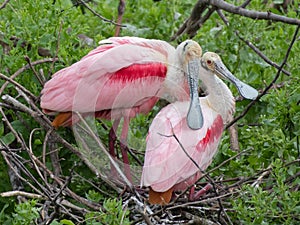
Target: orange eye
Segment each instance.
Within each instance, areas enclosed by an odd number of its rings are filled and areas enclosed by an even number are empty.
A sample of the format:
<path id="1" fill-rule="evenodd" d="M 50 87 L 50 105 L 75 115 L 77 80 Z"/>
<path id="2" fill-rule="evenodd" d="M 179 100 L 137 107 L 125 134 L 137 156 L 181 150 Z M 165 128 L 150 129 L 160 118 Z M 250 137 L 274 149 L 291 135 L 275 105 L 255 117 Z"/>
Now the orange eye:
<path id="1" fill-rule="evenodd" d="M 207 64 L 210 65 L 212 64 L 212 61 L 211 60 L 207 60 Z"/>

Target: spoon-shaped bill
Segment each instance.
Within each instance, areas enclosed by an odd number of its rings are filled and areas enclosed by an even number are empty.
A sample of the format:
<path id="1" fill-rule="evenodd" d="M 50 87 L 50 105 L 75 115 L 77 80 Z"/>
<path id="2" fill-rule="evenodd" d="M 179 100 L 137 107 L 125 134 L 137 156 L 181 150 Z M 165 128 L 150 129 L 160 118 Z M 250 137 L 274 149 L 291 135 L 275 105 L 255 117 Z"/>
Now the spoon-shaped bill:
<path id="1" fill-rule="evenodd" d="M 224 78 L 226 78 L 230 81 L 235 85 L 239 92 L 244 98 L 254 100 L 258 95 L 258 91 L 252 87 L 245 83 L 241 81 L 232 74 L 226 67 L 222 62 L 223 61 L 219 60 L 215 63 L 215 69 L 218 75 Z"/>
<path id="2" fill-rule="evenodd" d="M 190 128 L 194 130 L 196 130 L 202 128 L 203 124 L 203 117 L 199 99 L 198 91 L 199 79 L 199 72 L 200 60 L 196 59 L 195 59 L 188 61 L 187 68 L 187 74 L 190 91 L 190 105 L 187 117 L 187 123 Z"/>

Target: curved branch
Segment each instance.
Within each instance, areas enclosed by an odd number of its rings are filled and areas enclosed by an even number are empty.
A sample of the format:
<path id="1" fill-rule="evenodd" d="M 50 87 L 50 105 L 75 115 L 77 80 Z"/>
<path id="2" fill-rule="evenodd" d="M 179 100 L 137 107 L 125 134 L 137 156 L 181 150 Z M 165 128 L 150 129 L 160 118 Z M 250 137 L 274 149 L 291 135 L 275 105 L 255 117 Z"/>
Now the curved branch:
<path id="1" fill-rule="evenodd" d="M 0 7 L 0 10 L 4 8 L 5 8 L 6 4 L 11 0 L 5 0 Z"/>
<path id="2" fill-rule="evenodd" d="M 292 48 L 297 38 L 298 33 L 300 29 L 300 25 L 299 25 L 296 30 L 294 34 L 293 38 L 288 48 L 283 61 L 276 74 L 274 78 L 271 83 L 267 86 L 257 98 L 249 103 L 246 107 L 244 111 L 239 116 L 235 118 L 228 124 L 227 123 L 226 129 L 233 125 L 236 122 L 245 116 L 252 106 L 257 102 L 258 102 L 261 97 L 267 94 L 267 93 L 272 87 L 278 79 L 280 75 L 282 72 L 283 68 L 285 65 L 290 54 Z"/>
<path id="3" fill-rule="evenodd" d="M 222 0 L 199 0 L 206 2 L 206 3 L 231 13 L 236 14 L 254 19 L 261 20 L 270 20 L 278 22 L 281 22 L 294 25 L 300 25 L 300 21 L 299 19 L 287 17 L 279 15 L 269 12 L 262 12 L 251 10 L 246 9 L 239 6 L 236 6 L 228 3 Z"/>

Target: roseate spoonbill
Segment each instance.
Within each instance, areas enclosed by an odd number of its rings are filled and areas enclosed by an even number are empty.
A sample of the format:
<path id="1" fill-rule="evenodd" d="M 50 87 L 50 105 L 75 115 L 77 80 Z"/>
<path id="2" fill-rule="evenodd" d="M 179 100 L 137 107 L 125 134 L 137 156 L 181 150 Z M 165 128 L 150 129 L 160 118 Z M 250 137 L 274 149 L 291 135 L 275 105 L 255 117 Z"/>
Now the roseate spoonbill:
<path id="1" fill-rule="evenodd" d="M 51 80 L 46 83 L 41 93 L 41 107 L 45 113 L 54 115 L 59 113 L 51 124 L 55 127 L 72 125 L 80 120 L 71 112 L 80 112 L 83 116 L 94 115 L 96 118 L 114 119 L 113 129 L 117 128 L 121 118 L 124 118 L 123 128 L 121 134 L 121 143 L 126 143 L 129 120 L 140 113 L 148 113 L 153 107 L 159 98 L 165 98 L 171 101 L 180 100 L 190 100 L 190 109 L 187 116 L 188 126 L 194 129 L 200 129 L 203 123 L 198 95 L 198 89 L 200 58 L 202 54 L 201 47 L 195 41 L 187 40 L 180 44 L 176 49 L 166 42 L 159 40 L 153 40 L 134 37 L 113 37 L 108 39 L 100 41 L 100 46 L 93 50 L 78 62 L 54 74 Z M 129 164 L 124 144 L 121 148 L 124 163 Z M 113 155 L 114 150 L 109 149 Z"/>
<path id="2" fill-rule="evenodd" d="M 231 120 L 235 109 L 235 102 L 232 94 L 228 87 L 223 83 L 219 77 L 227 79 L 234 83 L 243 97 L 250 99 L 255 99 L 259 93 L 256 90 L 234 77 L 222 62 L 220 57 L 216 53 L 208 52 L 203 55 L 201 60 L 200 77 L 207 89 L 208 96 L 199 98 L 203 116 L 204 123 L 202 128 L 197 130 L 193 130 L 188 127 L 185 119 L 188 108 L 188 102 L 177 102 L 170 104 L 161 110 L 154 119 L 150 127 L 147 138 L 145 158 L 142 175 L 141 186 L 150 186 L 149 197 L 149 202 L 153 204 L 166 204 L 170 201 L 173 191 L 183 190 L 196 182 L 201 177 L 201 171 L 194 163 L 198 164 L 202 171 L 206 169 L 210 164 L 217 150 L 225 124 Z M 188 154 L 194 161 L 194 162 L 186 155 Z M 174 138 L 174 134 L 177 137 L 178 141 Z M 179 140 L 182 146 L 178 143 Z M 185 153 L 182 147 L 185 149 Z"/>

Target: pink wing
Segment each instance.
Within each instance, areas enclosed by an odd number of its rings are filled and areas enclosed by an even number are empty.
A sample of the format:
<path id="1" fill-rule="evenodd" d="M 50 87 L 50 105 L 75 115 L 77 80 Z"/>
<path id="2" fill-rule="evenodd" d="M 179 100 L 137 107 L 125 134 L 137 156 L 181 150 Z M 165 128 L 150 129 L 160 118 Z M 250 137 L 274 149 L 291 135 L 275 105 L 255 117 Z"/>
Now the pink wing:
<path id="1" fill-rule="evenodd" d="M 194 160 L 198 164 L 202 170 L 205 170 L 210 164 L 219 144 L 223 130 L 223 122 L 222 117 L 209 107 L 205 98 L 200 98 L 201 106 L 204 118 L 204 126 L 199 130 L 192 130 L 187 126 L 186 117 L 189 106 L 189 102 L 177 102 L 169 105 L 162 109 L 152 122 L 147 139 L 146 153 L 141 182 L 143 186 L 151 186 L 154 191 L 163 192 L 168 190 L 175 185 L 175 190 L 181 190 L 196 181 L 199 170 L 188 157 L 173 136 L 174 133 L 186 151 Z"/>
<path id="2" fill-rule="evenodd" d="M 131 108 L 134 106 L 142 106 L 137 110 L 146 112 L 150 110 L 148 104 L 153 105 L 157 100 L 156 96 L 161 87 L 168 70 L 167 65 L 169 57 L 175 55 L 175 48 L 170 45 L 166 42 L 157 40 L 151 40 L 133 37 L 125 37 L 121 38 L 111 38 L 100 42 L 100 46 L 92 51 L 78 62 L 68 67 L 57 72 L 45 85 L 42 91 L 41 106 L 45 112 L 57 111 L 61 112 L 70 111 L 88 112 L 123 108 Z"/>

